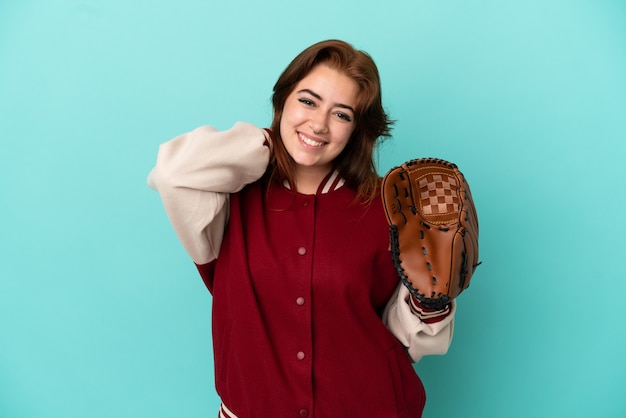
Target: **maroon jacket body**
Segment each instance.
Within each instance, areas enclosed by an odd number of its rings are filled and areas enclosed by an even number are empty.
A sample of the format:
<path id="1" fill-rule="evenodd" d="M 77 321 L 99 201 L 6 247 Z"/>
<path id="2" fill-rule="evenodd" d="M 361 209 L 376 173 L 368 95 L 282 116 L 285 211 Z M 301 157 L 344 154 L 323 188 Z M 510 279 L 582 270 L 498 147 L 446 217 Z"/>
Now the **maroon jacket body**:
<path id="1" fill-rule="evenodd" d="M 355 192 L 346 186 L 338 187 L 333 177 L 322 184 L 316 195 L 298 194 L 279 184 L 268 188 L 263 179 L 230 196 L 230 216 L 218 259 L 197 267 L 213 296 L 213 333 L 216 386 L 223 403 L 238 417 L 403 418 L 420 418 L 425 402 L 424 389 L 404 348 L 381 321 L 381 314 L 399 281 L 388 248 L 388 225 L 381 205 L 377 200 L 368 205 L 355 201 Z"/>

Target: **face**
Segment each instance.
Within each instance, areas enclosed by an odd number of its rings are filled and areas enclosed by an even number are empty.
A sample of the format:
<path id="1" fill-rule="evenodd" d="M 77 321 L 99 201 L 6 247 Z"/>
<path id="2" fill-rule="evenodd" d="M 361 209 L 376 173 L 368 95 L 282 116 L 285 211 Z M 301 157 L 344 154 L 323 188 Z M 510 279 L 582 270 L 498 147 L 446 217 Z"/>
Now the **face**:
<path id="1" fill-rule="evenodd" d="M 285 103 L 280 124 L 280 132 L 285 148 L 296 163 L 296 177 L 308 173 L 323 177 L 329 172 L 333 161 L 345 148 L 355 127 L 355 111 L 359 89 L 357 84 L 353 79 L 321 63 L 315 67 L 297 84 Z"/>

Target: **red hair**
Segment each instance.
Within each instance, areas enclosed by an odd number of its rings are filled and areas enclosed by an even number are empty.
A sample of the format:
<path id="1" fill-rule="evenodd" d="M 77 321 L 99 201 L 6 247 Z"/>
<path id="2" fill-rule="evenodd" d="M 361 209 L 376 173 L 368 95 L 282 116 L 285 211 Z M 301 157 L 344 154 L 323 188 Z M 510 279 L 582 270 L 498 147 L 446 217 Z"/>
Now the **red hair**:
<path id="1" fill-rule="evenodd" d="M 357 191 L 357 196 L 370 202 L 377 194 L 380 182 L 373 159 L 373 151 L 378 141 L 390 136 L 392 122 L 388 117 L 382 106 L 380 79 L 378 70 L 373 60 L 367 53 L 355 49 L 348 43 L 337 40 L 329 40 L 314 44 L 299 54 L 287 67 L 278 79 L 273 90 L 272 102 L 274 111 L 272 126 L 274 149 L 268 172 L 272 179 L 282 182 L 286 180 L 293 186 L 294 182 L 295 163 L 284 147 L 280 133 L 280 123 L 285 102 L 296 86 L 316 65 L 325 64 L 351 78 L 359 85 L 359 91 L 355 112 L 355 129 L 344 150 L 333 162 L 335 168 L 346 181 L 347 185 Z"/>

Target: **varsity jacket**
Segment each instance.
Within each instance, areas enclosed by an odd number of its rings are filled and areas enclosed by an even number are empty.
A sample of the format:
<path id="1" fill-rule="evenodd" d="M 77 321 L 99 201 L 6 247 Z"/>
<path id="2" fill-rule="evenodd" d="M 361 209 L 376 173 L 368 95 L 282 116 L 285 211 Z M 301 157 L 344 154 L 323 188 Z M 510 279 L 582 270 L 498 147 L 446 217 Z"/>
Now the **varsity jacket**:
<path id="1" fill-rule="evenodd" d="M 452 337 L 455 303 L 447 311 L 429 314 L 412 305 L 408 290 L 400 284 L 388 248 L 388 225 L 381 205 L 376 200 L 369 205 L 355 200 L 356 193 L 334 171 L 323 181 L 315 195 L 300 194 L 281 184 L 270 184 L 263 175 L 269 160 L 271 143 L 261 128 L 241 122 L 222 132 L 210 127 L 201 127 L 161 145 L 156 164 L 148 179 L 149 185 L 159 191 L 166 211 L 179 238 L 197 267 L 213 298 L 212 322 L 216 389 L 224 404 L 221 415 L 240 418 L 287 417 L 381 417 L 416 418 L 421 416 L 425 401 L 424 389 L 411 364 L 425 355 L 446 353 Z"/>

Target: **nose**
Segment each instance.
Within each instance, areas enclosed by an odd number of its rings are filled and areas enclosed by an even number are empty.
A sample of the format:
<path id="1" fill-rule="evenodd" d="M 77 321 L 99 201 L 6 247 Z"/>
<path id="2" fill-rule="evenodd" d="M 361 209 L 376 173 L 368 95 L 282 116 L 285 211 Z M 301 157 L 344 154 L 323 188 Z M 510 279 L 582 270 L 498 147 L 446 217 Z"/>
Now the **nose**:
<path id="1" fill-rule="evenodd" d="M 327 116 L 321 112 L 315 112 L 315 114 L 311 116 L 310 123 L 309 121 L 309 126 L 315 134 L 323 134 L 328 132 L 328 121 Z"/>

